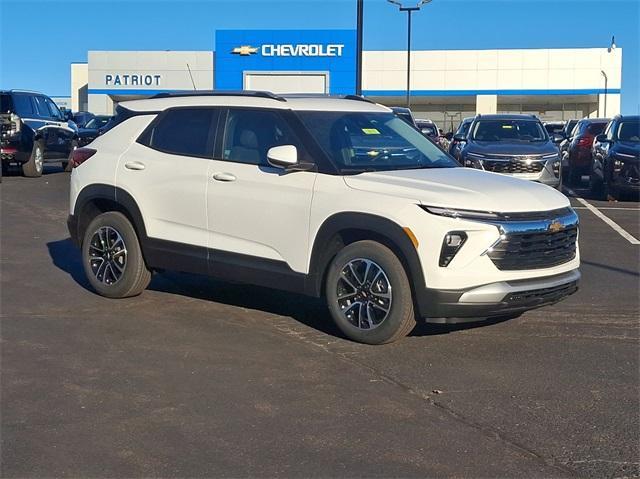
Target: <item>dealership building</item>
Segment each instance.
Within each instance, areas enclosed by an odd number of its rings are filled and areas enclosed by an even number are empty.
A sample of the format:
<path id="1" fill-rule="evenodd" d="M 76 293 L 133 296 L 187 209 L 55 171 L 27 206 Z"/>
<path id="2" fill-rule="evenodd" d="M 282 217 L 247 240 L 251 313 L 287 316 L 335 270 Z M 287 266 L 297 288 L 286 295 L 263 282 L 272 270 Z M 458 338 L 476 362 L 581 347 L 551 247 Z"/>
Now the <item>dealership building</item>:
<path id="1" fill-rule="evenodd" d="M 89 51 L 87 63 L 72 63 L 71 68 L 71 107 L 72 111 L 87 110 L 97 114 L 111 114 L 118 102 L 148 97 L 161 92 L 200 90 L 267 90 L 278 93 L 354 94 L 356 86 L 356 32 L 351 30 L 220 30 L 216 32 L 216 51 Z M 430 118 L 447 130 L 464 118 L 479 113 L 534 113 L 544 120 L 551 120 L 614 115 L 619 113 L 622 61 L 622 48 L 573 48 L 563 49 L 427 50 L 411 51 L 411 107 L 417 118 Z M 365 51 L 363 55 L 362 87 L 364 96 L 390 106 L 406 106 L 407 51 Z"/>

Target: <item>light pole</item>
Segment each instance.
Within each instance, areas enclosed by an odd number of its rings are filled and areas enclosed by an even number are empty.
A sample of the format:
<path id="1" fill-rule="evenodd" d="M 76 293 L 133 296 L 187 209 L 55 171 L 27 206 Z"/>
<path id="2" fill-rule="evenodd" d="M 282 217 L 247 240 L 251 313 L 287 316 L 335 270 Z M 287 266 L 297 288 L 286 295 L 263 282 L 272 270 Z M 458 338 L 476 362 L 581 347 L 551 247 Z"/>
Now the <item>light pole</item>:
<path id="1" fill-rule="evenodd" d="M 420 0 L 416 6 L 410 7 L 403 6 L 398 0 L 387 0 L 388 2 L 398 6 L 400 12 L 407 12 L 407 75 L 406 98 L 406 104 L 408 109 L 410 106 L 410 83 L 411 61 L 411 22 L 412 12 L 420 10 L 421 6 L 432 1 L 433 0 Z"/>
<path id="2" fill-rule="evenodd" d="M 605 81 L 604 92 L 604 116 L 606 119 L 607 115 L 607 103 L 608 83 L 608 79 L 607 74 L 603 71 L 605 70 L 601 70 L 601 74 L 603 75 Z"/>
<path id="3" fill-rule="evenodd" d="M 362 61 L 363 39 L 363 4 L 364 0 L 357 0 L 357 23 L 356 66 L 356 95 L 362 95 Z"/>

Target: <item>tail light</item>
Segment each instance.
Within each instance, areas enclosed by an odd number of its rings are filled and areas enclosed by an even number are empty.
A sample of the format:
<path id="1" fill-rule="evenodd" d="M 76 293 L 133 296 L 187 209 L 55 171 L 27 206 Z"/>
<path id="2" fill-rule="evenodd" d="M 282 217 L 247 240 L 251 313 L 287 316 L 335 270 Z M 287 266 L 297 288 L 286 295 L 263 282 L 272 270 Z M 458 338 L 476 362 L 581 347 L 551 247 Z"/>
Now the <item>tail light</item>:
<path id="1" fill-rule="evenodd" d="M 593 141 L 593 137 L 587 136 L 583 136 L 585 137 L 580 137 L 577 142 L 577 146 L 587 148 L 592 146 Z"/>
<path id="2" fill-rule="evenodd" d="M 20 132 L 21 128 L 21 121 L 20 117 L 12 113 L 10 118 L 10 122 L 8 134 L 9 136 L 13 136 Z"/>
<path id="3" fill-rule="evenodd" d="M 97 152 L 95 149 L 87 148 L 78 148 L 73 151 L 71 162 L 71 167 L 74 168 L 78 166 L 83 163 L 91 157 Z"/>

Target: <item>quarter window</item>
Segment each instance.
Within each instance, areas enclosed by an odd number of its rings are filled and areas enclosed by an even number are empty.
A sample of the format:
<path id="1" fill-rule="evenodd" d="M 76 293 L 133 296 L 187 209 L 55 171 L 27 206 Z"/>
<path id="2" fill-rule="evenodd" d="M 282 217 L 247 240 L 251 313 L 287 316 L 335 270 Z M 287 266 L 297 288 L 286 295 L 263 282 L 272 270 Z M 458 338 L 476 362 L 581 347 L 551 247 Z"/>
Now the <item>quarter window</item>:
<path id="1" fill-rule="evenodd" d="M 138 141 L 143 144 L 160 151 L 172 154 L 209 158 L 213 158 L 213 149 L 215 133 L 219 116 L 219 110 L 210 108 L 181 108 L 167 111 L 145 131 Z"/>
<path id="2" fill-rule="evenodd" d="M 14 94 L 13 99 L 15 110 L 18 116 L 24 117 L 28 117 L 36 115 L 34 108 L 31 98 L 31 96 L 22 94 Z"/>
<path id="3" fill-rule="evenodd" d="M 297 147 L 300 155 L 302 153 L 299 140 L 279 112 L 267 110 L 230 109 L 228 114 L 224 136 L 223 155 L 223 160 L 256 165 L 268 165 L 267 152 L 271 147 L 286 145 L 293 145 Z"/>

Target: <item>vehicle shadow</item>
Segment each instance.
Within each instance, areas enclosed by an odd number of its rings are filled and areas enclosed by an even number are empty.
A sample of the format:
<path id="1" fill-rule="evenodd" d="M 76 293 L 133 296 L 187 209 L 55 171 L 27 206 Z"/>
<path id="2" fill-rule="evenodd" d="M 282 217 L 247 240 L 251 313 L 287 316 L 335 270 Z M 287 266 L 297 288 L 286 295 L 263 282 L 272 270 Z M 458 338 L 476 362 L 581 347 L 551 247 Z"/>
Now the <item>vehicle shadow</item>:
<path id="1" fill-rule="evenodd" d="M 43 166 L 43 176 L 54 174 L 59 174 L 66 173 L 62 166 L 57 162 L 53 163 L 45 163 Z M 13 166 L 7 168 L 2 174 L 3 177 L 23 177 L 22 168 L 20 167 Z M 24 178 L 29 180 L 33 180 L 33 178 Z"/>
<path id="2" fill-rule="evenodd" d="M 286 317 L 290 317 L 300 323 L 326 334 L 344 339 L 345 337 L 335 325 L 323 300 L 302 295 L 256 286 L 226 282 L 195 274 L 174 272 L 164 272 L 154 274 L 148 290 L 183 296 L 246 309 L 255 310 Z M 93 291 L 84 273 L 79 250 L 73 244 L 70 238 L 47 243 L 48 251 L 54 265 L 71 276 L 73 280 L 86 290 Z M 410 335 L 415 337 L 439 335 L 486 326 L 503 322 L 509 318 L 502 318 L 489 320 L 457 324 L 432 324 L 420 319 Z"/>

